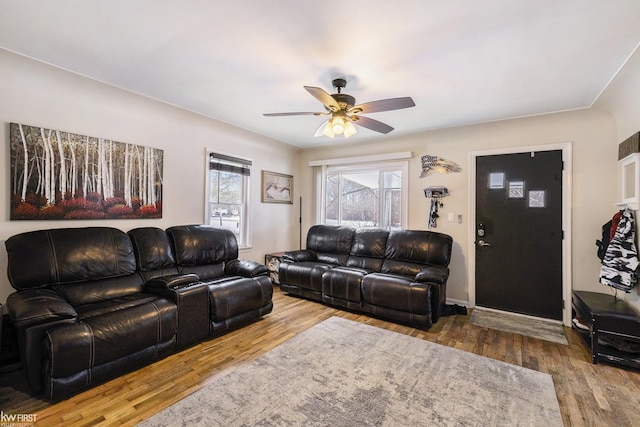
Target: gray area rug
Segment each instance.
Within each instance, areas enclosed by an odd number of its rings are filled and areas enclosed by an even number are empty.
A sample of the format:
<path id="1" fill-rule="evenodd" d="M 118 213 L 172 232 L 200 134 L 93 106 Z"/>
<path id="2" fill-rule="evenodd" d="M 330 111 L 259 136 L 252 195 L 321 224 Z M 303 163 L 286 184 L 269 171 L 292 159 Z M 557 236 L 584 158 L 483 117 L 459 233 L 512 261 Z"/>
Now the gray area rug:
<path id="1" fill-rule="evenodd" d="M 508 332 L 515 333 L 560 344 L 569 345 L 564 333 L 562 325 L 548 321 L 513 315 L 508 313 L 485 310 L 476 307 L 472 311 L 469 322 L 477 326 Z"/>
<path id="2" fill-rule="evenodd" d="M 307 330 L 251 362 L 242 365 L 198 391 L 141 423 L 142 426 L 204 425 L 209 426 L 448 426 L 563 426 L 552 379 L 549 375 L 393 332 L 339 318 L 333 317 Z"/>

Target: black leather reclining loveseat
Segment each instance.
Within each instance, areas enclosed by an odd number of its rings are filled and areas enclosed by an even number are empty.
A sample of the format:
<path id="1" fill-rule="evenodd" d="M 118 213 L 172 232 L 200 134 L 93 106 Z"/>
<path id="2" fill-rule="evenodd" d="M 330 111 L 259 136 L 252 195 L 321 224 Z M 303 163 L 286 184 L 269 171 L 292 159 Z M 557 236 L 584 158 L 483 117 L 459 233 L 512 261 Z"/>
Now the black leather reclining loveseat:
<path id="1" fill-rule="evenodd" d="M 55 229 L 29 232 L 13 236 L 6 241 L 9 281 L 17 291 L 7 298 L 7 308 L 18 332 L 21 360 L 31 389 L 51 400 L 59 400 L 101 382 L 153 362 L 198 341 L 219 335 L 258 319 L 272 310 L 272 285 L 264 265 L 239 259 L 236 237 L 229 231 L 203 226 L 173 226 L 166 231 L 151 227 L 133 229 L 128 234 L 114 228 L 101 227 Z"/>
<path id="2" fill-rule="evenodd" d="M 452 249 L 452 238 L 445 234 L 428 231 L 407 230 L 389 231 L 371 228 L 355 229 L 343 226 L 315 225 L 308 232 L 305 250 L 286 252 L 279 267 L 280 288 L 288 293 L 354 311 L 362 312 L 393 321 L 427 329 L 440 318 L 446 299 L 446 284 L 449 274 L 448 266 Z"/>

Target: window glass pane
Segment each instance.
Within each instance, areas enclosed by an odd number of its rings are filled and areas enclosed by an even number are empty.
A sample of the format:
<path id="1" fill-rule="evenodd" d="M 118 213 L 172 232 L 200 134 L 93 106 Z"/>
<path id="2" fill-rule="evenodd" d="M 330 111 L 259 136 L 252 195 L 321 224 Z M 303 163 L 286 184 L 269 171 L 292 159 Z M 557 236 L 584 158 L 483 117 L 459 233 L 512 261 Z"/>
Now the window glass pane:
<path id="1" fill-rule="evenodd" d="M 401 229 L 406 215 L 403 211 L 405 193 L 402 187 L 403 183 L 403 169 L 385 168 L 377 165 L 368 167 L 361 165 L 351 167 L 340 167 L 333 170 L 328 170 L 325 176 L 324 215 L 323 220 L 324 224 L 347 225 L 357 228 L 372 227 L 379 227 L 389 229 Z"/>
<path id="2" fill-rule="evenodd" d="M 402 193 L 400 189 L 385 190 L 385 202 L 381 227 L 389 229 L 401 229 L 402 221 L 401 197 Z"/>
<path id="3" fill-rule="evenodd" d="M 339 219 L 339 209 L 340 179 L 340 174 L 328 174 L 325 185 L 326 198 L 325 207 L 325 215 L 326 219 L 325 223 L 331 225 L 336 225 L 340 224 Z"/>
<path id="4" fill-rule="evenodd" d="M 379 225 L 378 212 L 379 178 L 379 172 L 365 172 L 361 173 L 346 173 L 342 175 L 341 206 L 341 212 L 342 224 L 349 225 L 357 228 L 370 227 L 375 227 Z"/>
<path id="5" fill-rule="evenodd" d="M 215 204 L 211 204 L 211 218 L 210 225 L 220 228 L 226 229 L 231 231 L 235 234 L 238 244 L 242 244 L 241 222 L 242 214 L 242 206 L 230 204 Z"/>
<path id="6" fill-rule="evenodd" d="M 220 203 L 231 203 L 240 204 L 242 201 L 242 175 L 235 173 L 223 172 L 219 172 L 219 181 L 218 186 L 219 190 L 219 199 Z"/>
<path id="7" fill-rule="evenodd" d="M 401 188 L 402 184 L 402 171 L 388 171 L 383 173 L 383 189 L 384 193 L 382 218 L 380 219 L 381 227 L 389 229 L 400 229 L 402 224 L 402 192 Z"/>
<path id="8" fill-rule="evenodd" d="M 492 189 L 504 189 L 504 172 L 493 172 L 489 174 L 489 188 Z"/>

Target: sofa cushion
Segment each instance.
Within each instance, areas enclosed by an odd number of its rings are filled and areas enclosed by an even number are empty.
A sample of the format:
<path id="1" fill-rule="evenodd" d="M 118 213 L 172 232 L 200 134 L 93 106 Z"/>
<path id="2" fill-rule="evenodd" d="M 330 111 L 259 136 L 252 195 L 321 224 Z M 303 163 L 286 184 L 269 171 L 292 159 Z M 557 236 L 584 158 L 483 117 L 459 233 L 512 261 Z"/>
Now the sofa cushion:
<path id="1" fill-rule="evenodd" d="M 283 262 L 280 264 L 279 275 L 280 282 L 306 289 L 320 292 L 322 289 L 322 275 L 328 270 L 335 266 L 334 265 L 315 262 L 307 261 L 305 262 L 294 262 L 296 263 Z"/>
<path id="2" fill-rule="evenodd" d="M 85 304 L 89 304 L 117 298 L 136 293 L 141 292 L 143 287 L 143 282 L 140 276 L 136 274 L 131 274 L 126 276 L 113 278 L 76 283 L 52 286 L 53 289 L 61 295 L 74 307 Z"/>
<path id="3" fill-rule="evenodd" d="M 109 311 L 86 318 L 81 322 L 60 326 L 48 331 L 45 338 L 45 358 L 47 362 L 47 374 L 52 377 L 65 377 L 116 360 L 166 341 L 175 341 L 176 327 L 176 305 L 165 299 L 156 297 L 141 304 L 123 307 L 119 310 Z"/>
<path id="4" fill-rule="evenodd" d="M 320 253 L 316 254 L 318 262 L 327 264 L 338 265 L 342 266 L 346 265 L 349 257 L 347 254 L 342 254 Z"/>
<path id="5" fill-rule="evenodd" d="M 388 236 L 389 232 L 385 230 L 376 228 L 355 229 L 353 241 L 349 256 L 345 265 L 349 267 L 364 269 L 370 272 L 380 272 L 383 264 Z"/>
<path id="6" fill-rule="evenodd" d="M 411 278 L 402 276 L 378 273 L 373 273 L 365 276 L 362 280 L 362 297 L 364 302 L 376 306 L 384 307 L 408 313 L 419 314 L 428 314 L 431 312 L 430 289 L 430 285 L 425 283 L 414 283 Z"/>
<path id="7" fill-rule="evenodd" d="M 13 287 L 18 290 L 43 287 L 54 284 L 75 283 L 128 275 L 135 272 L 136 264 L 132 243 L 128 235 L 120 230 L 107 227 L 88 227 L 86 228 L 69 228 L 33 231 L 12 236 L 5 241 L 8 257 L 8 276 Z"/>
<path id="8" fill-rule="evenodd" d="M 138 267 L 139 270 L 144 272 L 161 269 L 169 267 L 175 267 L 175 259 L 169 237 L 165 231 L 156 227 L 142 227 L 130 230 L 128 234 L 131 238 Z"/>
<path id="9" fill-rule="evenodd" d="M 394 230 L 390 232 L 386 247 L 385 256 L 388 259 L 403 262 L 425 264 L 432 264 L 448 266 L 450 260 L 452 245 L 452 237 L 446 234 L 429 231 L 415 230 Z"/>
<path id="10" fill-rule="evenodd" d="M 337 267 L 327 270 L 322 276 L 322 294 L 328 296 L 354 302 L 361 302 L 361 282 L 364 276 L 368 274 L 368 270 L 354 268 L 342 267 Z"/>
<path id="11" fill-rule="evenodd" d="M 348 255 L 352 245 L 354 232 L 353 228 L 344 226 L 314 225 L 308 230 L 306 245 L 306 249 L 321 253 L 341 255 Z"/>
<path id="12" fill-rule="evenodd" d="M 233 317 L 259 309 L 266 306 L 271 302 L 273 291 L 273 286 L 269 278 L 265 276 L 254 278 L 232 277 L 227 277 L 206 283 L 209 289 L 210 313 L 210 321 L 215 322 L 224 321 Z"/>
<path id="13" fill-rule="evenodd" d="M 446 266 L 449 264 L 452 244 L 452 238 L 445 234 L 428 231 L 414 230 L 395 230 L 390 232 L 385 252 L 386 258 L 381 269 L 382 273 L 396 274 L 408 276 L 414 276 L 420 272 L 424 267 L 432 264 Z"/>
<path id="14" fill-rule="evenodd" d="M 238 258 L 238 250 L 237 241 L 234 234 L 229 230 L 222 229 L 204 225 L 187 225 L 167 228 L 167 232 L 173 242 L 175 253 L 176 261 L 179 266 L 189 266 L 213 264 L 231 260 Z"/>
<path id="15" fill-rule="evenodd" d="M 77 319 L 79 321 L 102 315 L 106 313 L 123 310 L 133 307 L 150 303 L 158 299 L 157 295 L 141 293 L 136 293 L 113 299 L 97 302 L 82 305 L 75 307 L 78 314 Z"/>
<path id="16" fill-rule="evenodd" d="M 379 258 L 358 257 L 354 256 L 350 256 L 346 263 L 346 267 L 355 268 L 366 270 L 370 272 L 380 272 L 382 268 L 384 260 Z"/>
<path id="17" fill-rule="evenodd" d="M 353 256 L 376 258 L 384 258 L 386 249 L 387 242 L 389 235 L 389 231 L 383 229 L 373 228 L 364 228 L 355 230 L 354 235 L 353 242 L 349 253 Z"/>

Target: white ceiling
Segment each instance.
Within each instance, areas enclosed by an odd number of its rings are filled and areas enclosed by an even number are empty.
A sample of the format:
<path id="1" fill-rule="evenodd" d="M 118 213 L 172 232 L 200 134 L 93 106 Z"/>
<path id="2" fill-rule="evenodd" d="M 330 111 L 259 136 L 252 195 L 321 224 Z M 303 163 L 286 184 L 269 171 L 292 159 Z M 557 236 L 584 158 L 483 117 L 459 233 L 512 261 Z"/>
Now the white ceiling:
<path id="1" fill-rule="evenodd" d="M 357 103 L 411 95 L 417 107 L 403 110 L 373 113 L 368 116 L 396 127 L 389 136 L 495 120 L 590 107 L 640 43 L 640 0 L 323 0 L 55 0 L 0 0 L 0 47 L 115 86 L 166 102 L 299 147 L 343 143 L 343 138 L 312 137 L 324 118 L 314 116 L 262 117 L 265 112 L 324 111 L 320 103 L 303 89 L 304 85 L 321 87 L 332 94 L 331 79 L 345 76 L 348 82 L 345 92 L 356 97 Z M 385 136 L 358 126 L 358 133 L 348 142 L 362 142 Z"/>

